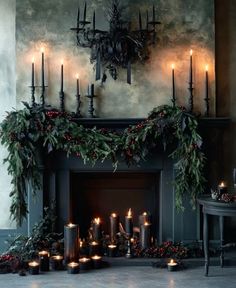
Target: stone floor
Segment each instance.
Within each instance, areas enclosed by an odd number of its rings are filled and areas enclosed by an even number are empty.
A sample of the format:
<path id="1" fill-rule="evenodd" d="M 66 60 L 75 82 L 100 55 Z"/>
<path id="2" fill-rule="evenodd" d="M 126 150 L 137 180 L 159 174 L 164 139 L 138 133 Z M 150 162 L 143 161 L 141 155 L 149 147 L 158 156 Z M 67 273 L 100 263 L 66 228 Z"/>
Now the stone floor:
<path id="1" fill-rule="evenodd" d="M 165 269 L 146 267 L 115 267 L 92 271 L 84 274 L 70 275 L 65 271 L 57 272 L 49 272 L 44 274 L 32 276 L 30 275 L 23 277 L 18 276 L 18 274 L 8 274 L 0 275 L 0 288 L 7 288 L 13 287 L 22 288 L 94 288 L 101 288 L 105 287 L 112 288 L 153 288 L 207 288 L 211 287 L 218 288 L 236 288 L 236 267 L 219 268 L 215 266 L 210 268 L 210 272 L 208 277 L 204 276 L 203 267 L 189 268 L 185 270 L 176 272 L 169 272 Z"/>

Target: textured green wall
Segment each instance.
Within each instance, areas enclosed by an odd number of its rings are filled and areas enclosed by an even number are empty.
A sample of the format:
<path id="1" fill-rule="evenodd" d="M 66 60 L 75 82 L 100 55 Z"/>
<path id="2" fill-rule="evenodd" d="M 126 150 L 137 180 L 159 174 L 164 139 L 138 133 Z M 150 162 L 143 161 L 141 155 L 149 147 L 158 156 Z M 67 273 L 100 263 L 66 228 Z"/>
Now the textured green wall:
<path id="1" fill-rule="evenodd" d="M 151 52 L 151 58 L 145 65 L 139 64 L 133 66 L 132 85 L 126 84 L 124 71 L 120 71 L 120 79 L 116 81 L 108 78 L 105 88 L 99 88 L 99 82 L 96 83 L 96 93 L 98 97 L 96 101 L 96 112 L 99 117 L 145 117 L 152 108 L 157 105 L 170 103 L 171 93 L 171 63 L 174 62 L 176 66 L 176 80 L 178 104 L 187 105 L 188 101 L 189 59 L 189 49 L 193 48 L 195 111 L 204 112 L 204 75 L 205 63 L 209 64 L 211 110 L 214 115 L 215 100 L 214 49 L 214 0 L 202 0 L 198 1 L 192 0 L 173 0 L 137 1 L 131 0 L 122 2 L 126 4 L 126 17 L 133 20 L 133 28 L 137 24 L 139 7 L 144 17 L 148 7 L 151 15 L 151 9 L 153 2 L 157 9 L 157 17 L 162 23 L 159 28 L 158 44 Z M 60 59 L 64 58 L 65 74 L 66 110 L 75 110 L 75 81 L 74 76 L 78 71 L 82 84 L 83 94 L 85 94 L 87 85 L 94 81 L 94 71 L 89 59 L 89 50 L 76 47 L 75 36 L 69 29 L 75 25 L 78 4 L 78 0 L 44 0 L 40 1 L 34 0 L 17 0 L 16 32 L 17 38 L 17 94 L 18 106 L 21 100 L 30 100 L 30 92 L 27 86 L 30 85 L 30 66 L 32 55 L 36 58 L 37 76 L 37 84 L 40 85 L 40 48 L 43 44 L 46 48 L 46 64 L 48 88 L 47 102 L 53 105 L 59 106 L 58 94 L 59 84 Z M 104 14 L 108 1 L 102 0 L 98 1 L 90 0 L 88 4 L 88 16 L 92 15 L 93 11 L 96 10 L 98 24 L 101 29 L 107 25 Z M 83 111 L 86 115 L 87 105 L 87 100 L 83 98 Z M 84 2 L 80 1 L 82 8 Z"/>

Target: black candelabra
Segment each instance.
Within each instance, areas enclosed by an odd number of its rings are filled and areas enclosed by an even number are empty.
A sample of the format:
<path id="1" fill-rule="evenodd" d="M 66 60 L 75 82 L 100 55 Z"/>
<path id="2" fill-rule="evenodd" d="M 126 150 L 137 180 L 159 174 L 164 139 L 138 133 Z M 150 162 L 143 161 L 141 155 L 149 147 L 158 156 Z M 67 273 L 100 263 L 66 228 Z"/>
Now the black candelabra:
<path id="1" fill-rule="evenodd" d="M 148 10 L 146 13 L 146 25 L 143 27 L 141 12 L 139 10 L 138 19 L 139 27 L 135 30 L 131 30 L 129 21 L 123 21 L 121 13 L 124 7 L 121 7 L 120 0 L 111 0 L 111 4 L 107 12 L 109 24 L 109 30 L 107 31 L 100 30 L 96 28 L 96 16 L 94 11 L 92 21 L 87 21 L 87 5 L 85 1 L 83 15 L 83 19 L 81 19 L 80 8 L 78 9 L 77 22 L 77 26 L 70 29 L 76 32 L 76 37 L 78 46 L 91 48 L 91 56 L 90 58 L 92 63 L 96 62 L 96 80 L 101 79 L 101 65 L 103 69 L 102 83 L 107 79 L 106 70 L 108 70 L 111 76 L 116 80 L 118 74 L 117 67 L 127 68 L 127 82 L 131 84 L 131 63 L 139 59 L 144 62 L 148 57 L 148 50 L 147 48 L 149 44 L 155 44 L 157 36 L 156 26 L 161 23 L 156 20 L 156 13 L 155 8 L 153 5 L 152 14 L 152 20 L 149 22 Z"/>
<path id="2" fill-rule="evenodd" d="M 93 99 L 96 97 L 94 93 L 94 84 L 91 84 L 91 93 L 89 93 L 89 85 L 88 88 L 88 95 L 85 96 L 89 99 L 88 115 L 90 118 L 94 118 L 95 117 L 94 114 L 94 109 L 95 111 L 93 104 Z"/>

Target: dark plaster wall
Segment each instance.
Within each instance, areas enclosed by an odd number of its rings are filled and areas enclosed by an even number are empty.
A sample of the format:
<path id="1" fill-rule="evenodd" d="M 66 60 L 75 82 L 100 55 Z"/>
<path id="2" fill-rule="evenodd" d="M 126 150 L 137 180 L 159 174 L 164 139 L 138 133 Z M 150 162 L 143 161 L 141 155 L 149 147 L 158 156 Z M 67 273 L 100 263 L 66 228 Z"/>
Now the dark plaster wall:
<path id="1" fill-rule="evenodd" d="M 125 6 L 124 17 L 133 20 L 132 25 L 137 28 L 138 12 L 139 8 L 144 18 L 147 9 L 151 12 L 152 5 L 155 4 L 157 17 L 162 23 L 159 27 L 158 45 L 152 50 L 150 61 L 144 65 L 138 64 L 133 66 L 132 85 L 126 84 L 124 71 L 120 71 L 120 80 L 116 82 L 109 78 L 104 89 L 99 88 L 99 83 L 96 83 L 96 92 L 99 97 L 95 100 L 97 115 L 101 117 L 145 117 L 153 107 L 162 104 L 170 104 L 171 92 L 171 65 L 174 61 L 176 68 L 176 79 L 178 103 L 186 106 L 188 102 L 189 60 L 189 51 L 191 47 L 194 51 L 194 93 L 196 110 L 204 112 L 204 75 L 205 63 L 209 64 L 211 110 L 214 115 L 215 99 L 215 81 L 214 68 L 215 64 L 214 49 L 215 45 L 214 38 L 214 0 L 208 0 L 167 0 L 125 1 L 121 1 Z M 69 29 L 75 25 L 78 3 L 83 7 L 83 1 L 71 0 L 17 0 L 16 12 L 17 60 L 17 94 L 18 106 L 21 100 L 30 100 L 30 95 L 28 87 L 30 80 L 30 64 L 33 53 L 35 55 L 37 71 L 36 76 L 38 85 L 40 81 L 39 69 L 40 63 L 40 46 L 45 45 L 47 81 L 49 86 L 48 91 L 47 102 L 54 105 L 58 105 L 59 73 L 60 59 L 64 57 L 65 67 L 65 80 L 66 106 L 68 110 L 75 110 L 75 82 L 74 75 L 78 72 L 81 80 L 82 88 L 84 95 L 88 83 L 92 82 L 94 78 L 94 72 L 89 60 L 89 50 L 76 48 L 75 36 Z M 88 18 L 96 10 L 98 28 L 104 28 L 107 24 L 104 16 L 109 0 L 88 0 Z M 84 104 L 82 108 L 84 113 L 87 109 L 87 102 L 83 100 Z"/>

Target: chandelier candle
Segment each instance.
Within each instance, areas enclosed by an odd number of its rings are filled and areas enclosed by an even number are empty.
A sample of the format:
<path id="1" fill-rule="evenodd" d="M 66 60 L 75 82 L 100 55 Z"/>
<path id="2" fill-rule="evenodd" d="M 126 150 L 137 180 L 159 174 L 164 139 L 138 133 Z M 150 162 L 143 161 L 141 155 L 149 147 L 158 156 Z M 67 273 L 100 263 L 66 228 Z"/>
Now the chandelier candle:
<path id="1" fill-rule="evenodd" d="M 64 255 L 65 263 L 67 263 L 71 261 L 75 261 L 78 259 L 79 253 L 79 228 L 77 224 L 73 224 L 71 223 L 69 224 L 64 226 Z"/>
<path id="2" fill-rule="evenodd" d="M 190 53 L 190 72 L 189 87 L 190 96 L 189 97 L 189 108 L 190 112 L 193 112 L 193 70 L 192 59 L 193 51 L 191 48 Z"/>
<path id="3" fill-rule="evenodd" d="M 173 107 L 177 106 L 176 105 L 176 101 L 175 88 L 175 66 L 176 65 L 172 64 L 172 99 Z"/>
<path id="4" fill-rule="evenodd" d="M 125 230 L 128 236 L 132 236 L 133 232 L 133 223 L 132 214 L 131 207 L 128 211 L 127 215 L 125 217 Z"/>
<path id="5" fill-rule="evenodd" d="M 147 222 L 146 222 L 142 225 L 141 226 L 140 233 L 140 237 L 141 247 L 144 249 L 149 248 L 151 244 L 151 224 Z"/>
<path id="6" fill-rule="evenodd" d="M 45 87 L 44 72 L 44 49 L 42 46 L 41 50 L 42 56 L 42 65 L 41 69 L 42 77 L 42 81 L 41 90 L 42 88 L 41 95 L 41 104 L 44 108 L 45 102 Z"/>
<path id="7" fill-rule="evenodd" d="M 41 251 L 38 253 L 39 257 L 40 271 L 49 271 L 49 252 L 47 251 Z"/>
<path id="8" fill-rule="evenodd" d="M 32 59 L 32 74 L 31 89 L 31 96 L 32 106 L 36 105 L 35 104 L 35 80 L 34 82 L 35 78 L 34 80 L 35 76 L 35 70 L 34 72 L 35 68 L 35 62 L 34 64 L 35 60 L 33 56 Z"/>
<path id="9" fill-rule="evenodd" d="M 29 270 L 29 274 L 34 275 L 40 274 L 39 273 L 39 263 L 35 261 L 30 262 L 28 264 Z"/>
<path id="10" fill-rule="evenodd" d="M 114 243 L 116 239 L 116 236 L 119 231 L 119 217 L 116 213 L 112 213 L 110 217 L 110 232 L 111 242 Z"/>
<path id="11" fill-rule="evenodd" d="M 205 99 L 206 105 L 205 117 L 206 115 L 208 118 L 209 114 L 209 91 L 208 84 L 209 86 L 208 81 L 208 65 L 206 65 L 205 68 L 205 73 L 206 81 L 205 79 L 206 90 L 205 95 L 206 95 Z"/>

